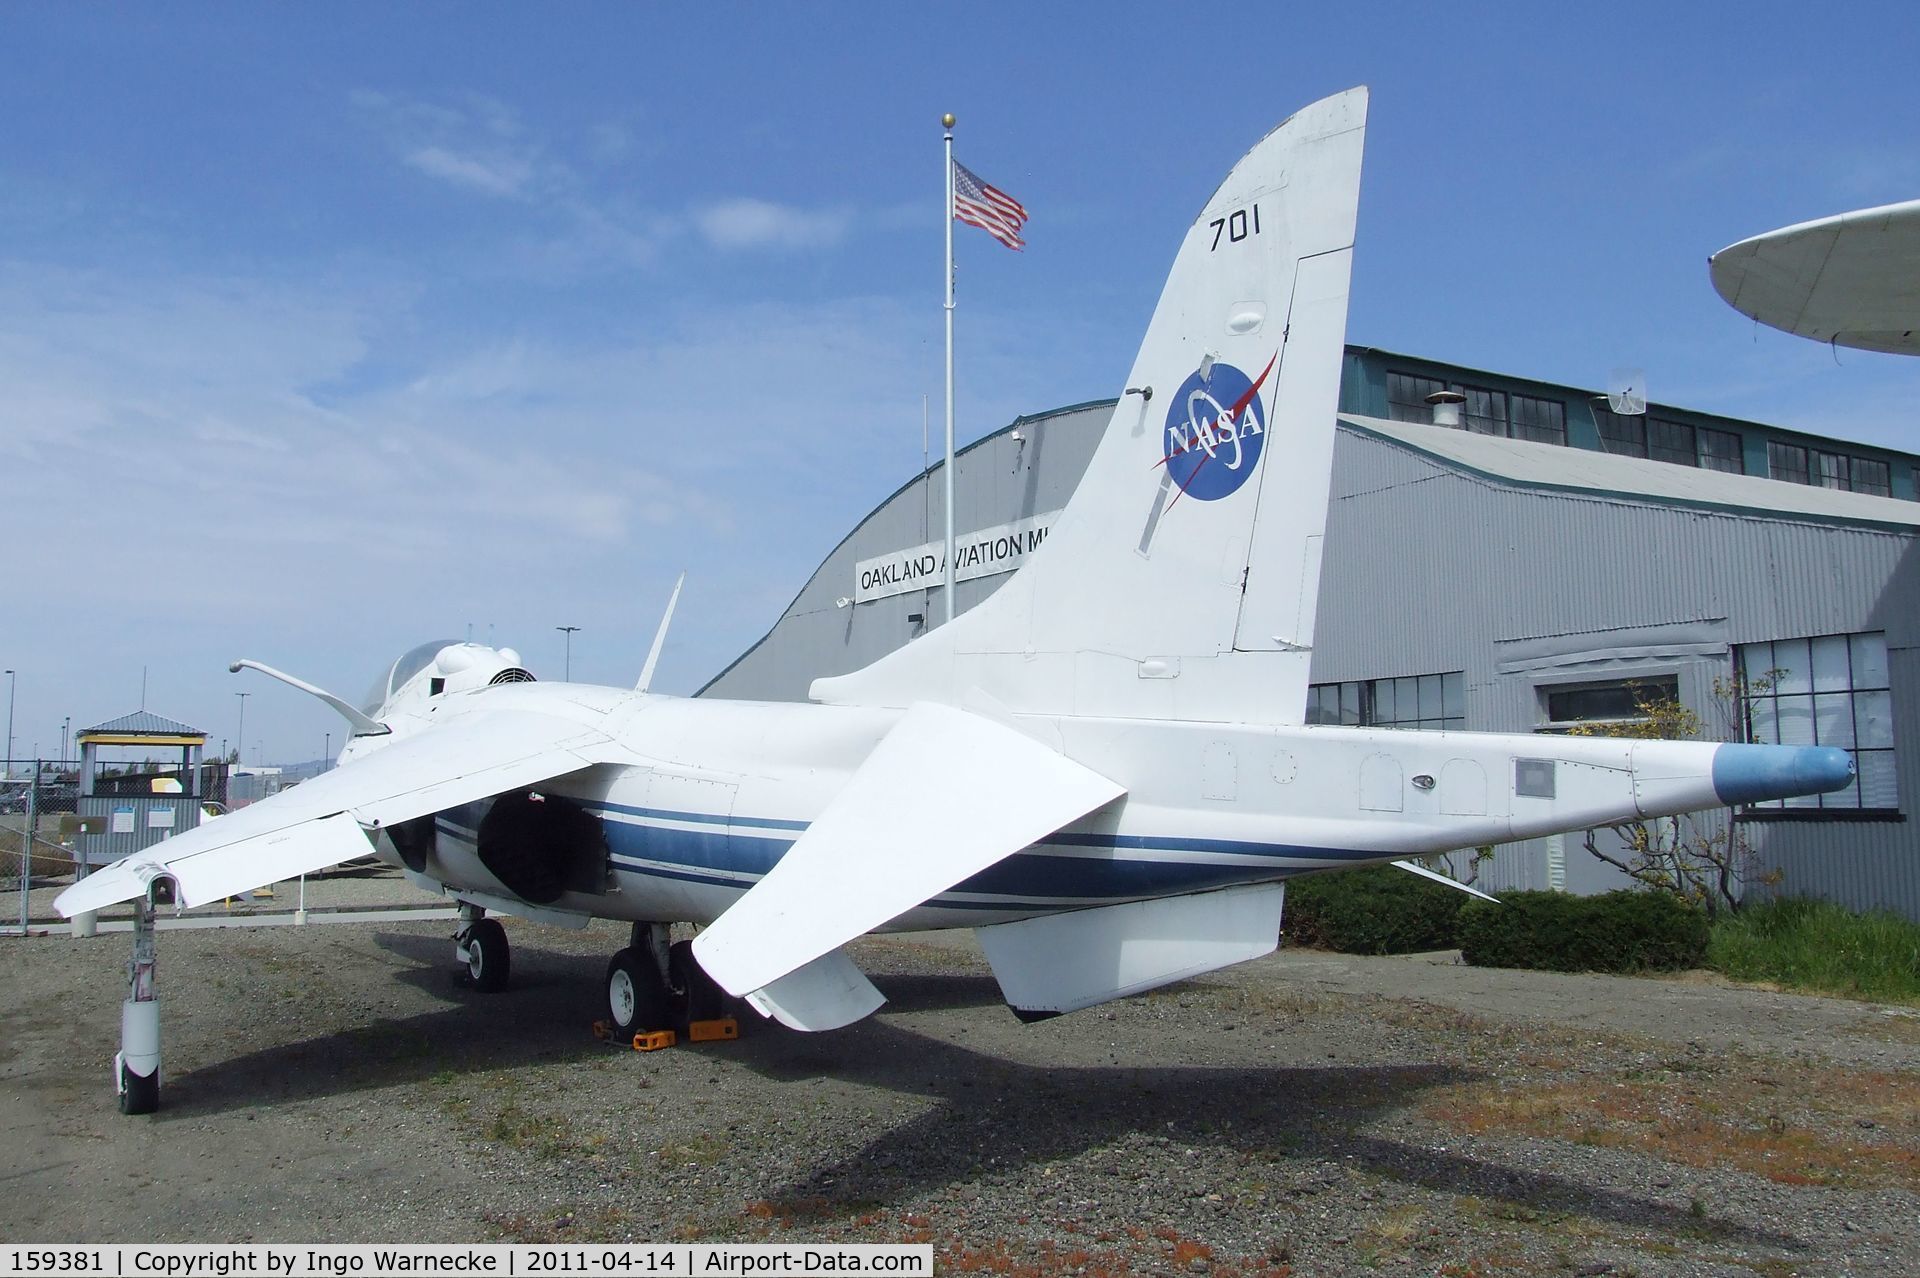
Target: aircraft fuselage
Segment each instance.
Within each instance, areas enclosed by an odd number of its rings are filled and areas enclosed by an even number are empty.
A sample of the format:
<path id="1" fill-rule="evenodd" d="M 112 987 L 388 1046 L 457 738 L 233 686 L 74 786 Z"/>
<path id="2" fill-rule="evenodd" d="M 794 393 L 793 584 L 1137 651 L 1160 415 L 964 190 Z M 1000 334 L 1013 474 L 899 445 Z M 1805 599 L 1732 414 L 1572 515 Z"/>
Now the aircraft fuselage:
<path id="1" fill-rule="evenodd" d="M 1284 879 L 1300 873 L 1503 842 L 1583 823 L 1597 826 L 1714 804 L 1717 747 L 1713 744 L 1018 714 L 1006 723 L 1126 788 L 1126 796 L 893 920 L 890 930 L 977 926 L 1065 910 Z M 835 797 L 899 718 L 900 711 L 802 704 L 688 700 L 593 687 L 543 684 L 497 687 L 445 700 L 434 716 L 516 707 L 569 715 L 611 733 L 635 755 L 633 764 L 592 766 L 537 787 L 539 794 L 569 799 L 597 820 L 604 842 L 604 873 L 541 904 L 551 910 L 631 920 L 711 922 L 765 875 Z M 454 890 L 514 895 L 477 865 L 475 844 L 494 799 L 439 813 L 434 820 L 442 854 L 424 872 Z M 997 801 L 990 784 L 975 797 L 983 807 Z M 898 849 L 903 860 L 915 854 L 910 839 Z"/>

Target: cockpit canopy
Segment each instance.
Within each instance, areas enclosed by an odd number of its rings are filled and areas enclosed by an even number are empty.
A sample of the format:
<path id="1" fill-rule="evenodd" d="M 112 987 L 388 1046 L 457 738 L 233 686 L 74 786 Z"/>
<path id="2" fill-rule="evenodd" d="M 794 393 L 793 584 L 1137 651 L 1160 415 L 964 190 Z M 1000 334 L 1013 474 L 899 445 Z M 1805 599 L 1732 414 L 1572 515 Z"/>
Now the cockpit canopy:
<path id="1" fill-rule="evenodd" d="M 444 680 L 469 675 L 473 677 L 456 680 L 461 688 L 513 682 L 531 682 L 535 677 L 522 667 L 520 655 L 512 649 L 494 649 L 483 645 L 449 639 L 438 639 L 415 646 L 399 657 L 370 687 L 361 707 L 369 716 L 377 716 L 393 697 L 430 667 Z"/>

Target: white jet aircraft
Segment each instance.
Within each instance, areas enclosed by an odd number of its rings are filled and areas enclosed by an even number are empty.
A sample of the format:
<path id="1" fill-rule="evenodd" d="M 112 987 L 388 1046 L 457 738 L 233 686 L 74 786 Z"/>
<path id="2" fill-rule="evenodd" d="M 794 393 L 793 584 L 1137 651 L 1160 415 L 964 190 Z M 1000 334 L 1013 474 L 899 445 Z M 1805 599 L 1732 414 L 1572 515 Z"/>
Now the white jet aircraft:
<path id="1" fill-rule="evenodd" d="M 456 953 L 482 991 L 507 982 L 508 939 L 489 911 L 579 927 L 594 917 L 631 921 L 632 939 L 607 968 L 611 1019 L 622 1033 L 669 1023 L 721 989 L 796 1030 L 830 1030 L 869 1015 L 884 999 L 841 947 L 864 933 L 972 926 L 1010 1007 L 1025 1019 L 1063 1013 L 1267 954 L 1278 944 L 1285 880 L 1298 874 L 1844 787 L 1852 759 L 1831 748 L 1356 729 L 1304 724 L 1368 94 L 1357 88 L 1312 105 L 1274 129 L 1233 168 L 1188 229 L 1119 402 L 1082 482 L 1042 548 L 986 602 L 860 671 L 813 684 L 813 705 L 691 700 L 634 690 L 532 681 L 512 652 L 462 643 L 427 644 L 399 659 L 361 709 L 318 690 L 355 728 L 337 769 L 132 857 L 67 889 L 56 905 L 67 916 L 135 898 L 196 905 L 366 854 L 370 847 L 462 906 Z M 672 923 L 700 925 L 693 941 L 667 946 Z"/>

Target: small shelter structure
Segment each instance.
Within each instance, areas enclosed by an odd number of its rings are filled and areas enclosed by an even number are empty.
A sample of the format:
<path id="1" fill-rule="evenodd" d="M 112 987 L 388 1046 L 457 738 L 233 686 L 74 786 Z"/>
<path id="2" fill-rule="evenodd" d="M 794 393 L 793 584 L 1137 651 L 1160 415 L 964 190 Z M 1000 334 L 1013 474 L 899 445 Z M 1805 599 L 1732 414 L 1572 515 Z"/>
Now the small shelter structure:
<path id="1" fill-rule="evenodd" d="M 77 742 L 81 748 L 81 790 L 76 807 L 83 832 L 75 851 L 80 873 L 112 863 L 199 823 L 201 808 L 201 758 L 208 736 L 201 730 L 143 710 L 79 732 Z M 130 792 L 106 793 L 101 785 L 101 749 L 108 747 L 179 751 L 178 767 L 164 769 L 165 784 Z"/>

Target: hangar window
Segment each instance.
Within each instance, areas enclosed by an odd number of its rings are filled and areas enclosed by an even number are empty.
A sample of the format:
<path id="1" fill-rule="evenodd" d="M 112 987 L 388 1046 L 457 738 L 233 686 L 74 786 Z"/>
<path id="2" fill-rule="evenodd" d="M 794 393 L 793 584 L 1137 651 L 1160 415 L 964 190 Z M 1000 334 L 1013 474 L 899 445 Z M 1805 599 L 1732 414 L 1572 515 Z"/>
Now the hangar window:
<path id="1" fill-rule="evenodd" d="M 1613 454 L 1646 458 L 1648 453 L 1645 415 L 1624 415 L 1596 408 L 1595 416 L 1604 451 Z"/>
<path id="2" fill-rule="evenodd" d="M 1885 462 L 1855 457 L 1850 459 L 1850 476 L 1852 491 L 1882 496 L 1891 496 L 1889 468 Z"/>
<path id="3" fill-rule="evenodd" d="M 1842 455 L 1815 449 L 1809 452 L 1813 478 L 1812 482 L 1823 487 L 1846 491 L 1850 486 L 1850 472 L 1847 458 Z"/>
<path id="4" fill-rule="evenodd" d="M 1769 472 L 1771 477 L 1778 480 L 1808 484 L 1813 482 L 1810 474 L 1808 454 L 1805 448 L 1781 443 L 1777 441 L 1769 441 Z"/>
<path id="5" fill-rule="evenodd" d="M 1649 417 L 1646 422 L 1649 458 L 1670 463 L 1689 466 L 1698 466 L 1697 441 L 1694 427 L 1684 423 Z"/>
<path id="6" fill-rule="evenodd" d="M 1740 434 L 1655 417 L 1616 414 L 1603 408 L 1594 412 L 1604 452 L 1634 456 L 1731 473 L 1745 473 L 1744 444 Z"/>
<path id="7" fill-rule="evenodd" d="M 1741 436 L 1735 433 L 1701 427 L 1697 432 L 1699 464 L 1703 468 L 1736 474 L 1745 472 L 1743 443 Z"/>
<path id="8" fill-rule="evenodd" d="M 1391 370 L 1387 374 L 1388 415 L 1391 420 L 1424 423 L 1433 422 L 1433 411 L 1427 397 L 1437 392 L 1451 390 L 1465 396 L 1460 425 L 1469 432 L 1565 445 L 1567 441 L 1563 401 L 1508 393 L 1503 391 Z"/>
<path id="9" fill-rule="evenodd" d="M 1515 438 L 1562 445 L 1566 444 L 1565 410 L 1563 402 L 1515 394 L 1511 399 L 1511 413 L 1512 433 Z"/>
<path id="10" fill-rule="evenodd" d="M 1466 429 L 1474 433 L 1506 437 L 1509 433 L 1508 424 L 1507 397 L 1504 393 L 1488 389 L 1469 386 L 1454 387 L 1466 396 L 1464 419 Z"/>
<path id="11" fill-rule="evenodd" d="M 1389 420 L 1430 424 L 1432 420 L 1432 409 L 1426 398 L 1431 394 L 1448 389 L 1447 384 L 1442 380 L 1392 371 L 1387 374 Z"/>
<path id="12" fill-rule="evenodd" d="M 1769 473 L 1772 478 L 1834 489 L 1891 497 L 1890 469 L 1884 461 L 1769 441 Z"/>
<path id="13" fill-rule="evenodd" d="M 1563 732 L 1578 725 L 1633 725 L 1648 722 L 1651 717 L 1650 707 L 1664 701 L 1676 701 L 1678 697 L 1678 676 L 1665 675 L 1614 681 L 1552 686 L 1539 689 L 1546 717 L 1540 731 Z"/>
<path id="14" fill-rule="evenodd" d="M 1464 672 L 1447 673 L 1314 685 L 1309 689 L 1307 723 L 1316 724 L 1431 730 L 1465 730 Z"/>
<path id="15" fill-rule="evenodd" d="M 1889 666 L 1884 632 L 1786 640 L 1740 645 L 1735 650 L 1736 671 L 1747 690 L 1745 710 L 1747 740 L 1768 744 L 1836 746 L 1854 755 L 1858 776 L 1847 790 L 1754 805 L 1748 810 L 1756 815 L 1821 813 L 1856 815 L 1894 815 L 1898 809 Z"/>

